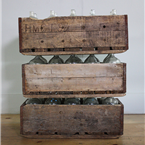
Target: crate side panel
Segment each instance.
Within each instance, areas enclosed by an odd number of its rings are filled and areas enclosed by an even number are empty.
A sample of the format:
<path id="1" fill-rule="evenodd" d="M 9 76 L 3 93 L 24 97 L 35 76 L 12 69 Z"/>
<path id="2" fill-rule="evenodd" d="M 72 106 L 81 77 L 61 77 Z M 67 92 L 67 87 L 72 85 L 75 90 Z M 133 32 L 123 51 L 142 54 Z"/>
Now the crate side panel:
<path id="1" fill-rule="evenodd" d="M 34 134 L 45 135 L 49 134 L 53 135 L 57 133 L 59 135 L 66 135 L 70 134 L 72 135 L 79 134 L 77 135 L 89 134 L 116 135 L 120 135 L 121 122 L 120 118 L 121 114 L 121 105 L 112 106 L 104 105 L 97 105 L 92 106 L 78 105 L 75 106 L 59 105 L 52 106 L 48 105 L 25 105 L 23 111 L 23 135 L 30 134 Z"/>
<path id="2" fill-rule="evenodd" d="M 124 90 L 124 85 L 126 85 L 124 82 L 124 67 L 123 63 L 121 64 L 71 64 L 73 65 L 68 64 L 56 65 L 58 64 L 48 65 L 24 65 L 22 66 L 23 74 L 23 94 L 25 95 L 29 95 L 33 93 L 38 93 L 39 91 L 39 94 L 50 92 L 60 91 L 61 92 L 67 92 L 71 91 L 75 92 L 80 91 L 85 91 L 89 92 L 94 91 L 112 91 L 125 93 Z"/>
<path id="3" fill-rule="evenodd" d="M 127 26 L 127 16 L 125 15 L 118 15 L 116 16 L 87 16 L 65 17 L 60 17 L 50 18 L 42 20 L 36 20 L 28 18 L 20 18 L 19 25 L 19 32 L 21 32 L 20 47 L 20 51 L 24 54 L 33 55 L 34 52 L 36 54 L 34 55 L 39 55 L 38 52 L 40 53 L 46 51 L 47 51 L 47 56 L 50 52 L 50 54 L 61 53 L 59 54 L 65 53 L 63 48 L 68 48 L 72 50 L 72 52 L 76 51 L 76 53 L 82 53 L 82 52 L 74 50 L 75 47 L 82 48 L 95 47 L 95 48 L 99 47 L 102 48 L 98 51 L 91 52 L 94 53 L 102 53 L 101 51 L 103 50 L 108 51 L 108 47 L 110 52 L 115 48 L 116 54 L 119 49 L 121 53 L 122 52 L 128 49 L 128 40 L 126 40 L 127 36 L 128 27 Z M 59 50 L 55 50 L 53 53 L 53 49 L 57 49 Z M 49 49 L 48 51 L 43 49 Z M 71 53 L 66 51 L 66 55 L 67 53 Z M 106 49 L 108 46 L 107 50 Z M 36 50 L 39 49 L 38 51 Z M 51 53 L 50 51 L 51 48 Z M 89 52 L 88 50 L 87 53 Z"/>

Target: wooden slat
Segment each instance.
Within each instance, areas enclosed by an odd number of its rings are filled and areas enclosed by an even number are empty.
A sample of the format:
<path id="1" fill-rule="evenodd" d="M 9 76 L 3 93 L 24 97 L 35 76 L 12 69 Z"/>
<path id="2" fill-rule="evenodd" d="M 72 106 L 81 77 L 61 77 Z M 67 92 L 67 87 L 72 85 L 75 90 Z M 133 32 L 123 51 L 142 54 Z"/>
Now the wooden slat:
<path id="1" fill-rule="evenodd" d="M 75 135 L 79 137 L 79 135 L 83 136 L 84 135 L 93 135 L 95 137 L 94 135 L 103 137 L 112 136 L 122 135 L 123 133 L 122 125 L 123 121 L 122 115 L 123 106 L 121 102 L 120 104 L 116 105 L 45 105 L 27 105 L 23 104 L 22 107 L 23 115 L 21 116 L 22 126 L 21 130 L 22 128 L 21 134 L 23 135 L 27 135 L 32 137 L 32 135 L 43 136 L 41 137 L 48 135 L 60 135 L 58 136 L 64 135 L 68 136 Z"/>
<path id="2" fill-rule="evenodd" d="M 57 92 L 66 92 L 68 94 L 67 92 L 71 91 L 73 92 L 82 91 L 82 95 L 86 90 L 87 94 L 91 94 L 88 92 L 95 91 L 95 94 L 100 91 L 102 93 L 107 93 L 104 91 L 108 91 L 107 94 L 112 94 L 114 91 L 114 94 L 121 93 L 125 94 L 126 84 L 124 75 L 126 75 L 126 72 L 124 71 L 126 66 L 123 63 L 119 64 L 63 64 L 59 65 L 57 64 L 35 65 L 31 65 L 27 64 L 22 66 L 23 88 L 23 94 L 26 95 L 39 95 L 37 94 L 38 92 L 41 96 L 44 92 L 45 94 L 43 95 L 49 95 L 49 92 L 54 92 L 54 96 L 56 91 Z M 57 94 L 60 95 L 60 93 Z"/>
<path id="3" fill-rule="evenodd" d="M 22 54 L 27 55 L 35 55 L 33 56 L 38 55 L 64 55 L 79 54 L 83 54 L 81 55 L 85 54 L 83 55 L 90 54 L 102 54 L 117 53 L 123 53 L 127 50 L 105 50 L 91 51 L 89 49 L 86 51 L 76 51 L 78 52 L 74 51 L 47 51 L 47 50 L 45 51 L 44 49 L 40 49 L 40 51 L 33 51 L 35 52 L 31 51 L 31 49 L 24 49 L 24 52 L 22 49 L 21 52 Z M 32 49 L 33 50 L 36 50 L 34 49 L 36 48 Z M 117 47 L 116 49 L 118 49 Z"/>
<path id="4" fill-rule="evenodd" d="M 35 65 L 25 64 L 22 66 L 25 72 L 25 75 L 27 79 L 30 78 L 44 78 L 66 77 L 72 77 L 70 78 L 79 77 L 105 77 L 122 77 L 123 75 L 123 63 L 119 64 L 40 64 L 42 65 L 33 64 Z"/>
<path id="5" fill-rule="evenodd" d="M 98 30 L 104 31 L 108 30 L 115 31 L 122 31 L 126 30 L 125 25 L 125 19 L 126 15 L 120 15 L 112 16 L 108 15 L 110 16 L 85 16 L 67 17 L 54 17 L 41 20 L 39 20 L 28 18 L 19 18 L 19 20 L 22 24 L 22 32 L 25 33 L 47 33 L 64 32 L 74 32 L 93 31 L 100 31 Z"/>
<path id="6" fill-rule="evenodd" d="M 38 94 L 40 95 L 23 95 L 24 97 L 29 98 L 45 98 L 43 97 L 48 98 L 85 98 L 100 97 L 124 97 L 126 94 L 121 93 L 123 94 L 68 94 L 70 95 L 66 94 L 68 95 L 64 94 L 62 95 L 58 94 L 58 91 L 57 94 L 42 95 Z"/>
<path id="7" fill-rule="evenodd" d="M 62 78 L 56 77 L 58 78 L 40 78 L 26 79 L 26 91 L 31 92 L 39 92 L 56 91 L 87 91 L 85 90 L 94 91 L 113 90 L 123 90 L 123 86 L 122 83 L 123 77 L 112 77 L 106 78 L 108 77 L 86 78 Z"/>
<path id="8" fill-rule="evenodd" d="M 125 15 L 120 15 L 115 16 L 87 16 L 65 17 L 60 17 L 50 18 L 42 20 L 36 20 L 29 18 L 19 18 L 19 34 L 20 48 L 20 52 L 27 55 L 37 55 L 39 54 L 33 51 L 31 53 L 31 49 L 36 49 L 34 50 L 40 49 L 39 53 L 44 52 L 43 49 L 52 49 L 59 48 L 62 50 L 57 50 L 58 54 L 62 54 L 60 52 L 67 54 L 63 49 L 64 48 L 68 48 L 73 51 L 75 47 L 92 48 L 100 47 L 99 51 L 96 53 L 103 53 L 100 51 L 106 50 L 106 47 L 110 48 L 116 48 L 117 50 L 121 49 L 123 51 L 119 51 L 121 52 L 126 51 L 128 48 L 128 37 L 127 16 Z M 55 55 L 54 51 L 50 52 L 48 50 L 47 55 L 49 55 L 53 52 Z M 78 49 L 76 53 L 82 53 Z M 94 55 L 97 51 L 93 51 Z M 85 51 L 88 52 L 90 51 Z"/>
<path id="9" fill-rule="evenodd" d="M 112 32 L 106 31 L 104 32 L 90 32 L 88 35 L 88 32 L 71 32 L 53 33 L 48 35 L 48 33 L 43 33 L 43 36 L 35 35 L 32 33 L 29 34 L 29 35 L 26 33 L 23 34 L 23 41 L 22 45 L 23 49 L 30 48 L 54 48 L 77 47 L 117 47 L 125 47 L 126 45 L 125 35 L 125 31 L 118 31 Z M 105 35 L 105 39 L 104 37 Z M 116 38 L 117 37 L 119 38 Z"/>
<path id="10" fill-rule="evenodd" d="M 38 135 L 21 135 L 24 137 L 29 138 L 33 139 L 31 138 L 36 139 L 117 139 L 121 136 L 119 135 L 106 135 L 108 136 L 104 135 L 69 135 L 71 136 L 67 135 L 40 135 L 42 136 Z"/>

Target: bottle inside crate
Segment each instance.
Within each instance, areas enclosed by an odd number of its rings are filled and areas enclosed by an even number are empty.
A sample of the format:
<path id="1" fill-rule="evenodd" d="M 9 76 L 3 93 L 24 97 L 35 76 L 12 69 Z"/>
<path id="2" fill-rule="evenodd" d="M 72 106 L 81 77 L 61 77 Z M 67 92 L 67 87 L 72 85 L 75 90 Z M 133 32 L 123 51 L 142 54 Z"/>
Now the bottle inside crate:
<path id="1" fill-rule="evenodd" d="M 98 58 L 96 58 L 94 54 L 90 54 L 86 59 L 84 62 L 85 63 L 99 63 L 100 62 Z"/>
<path id="2" fill-rule="evenodd" d="M 74 55 L 72 55 L 64 62 L 67 64 L 72 64 L 79 63 L 83 63 L 81 59 L 78 57 Z"/>
<path id="3" fill-rule="evenodd" d="M 47 60 L 41 56 L 39 55 L 37 56 L 35 56 L 35 58 L 31 60 L 30 60 L 29 64 L 46 64 L 47 62 Z"/>
<path id="4" fill-rule="evenodd" d="M 54 55 L 53 58 L 52 57 L 48 63 L 51 64 L 63 64 L 65 62 L 58 56 L 60 55 Z"/>
<path id="5" fill-rule="evenodd" d="M 83 103 L 83 104 L 88 105 L 98 105 L 99 103 L 97 99 L 95 98 L 86 98 Z"/>
<path id="6" fill-rule="evenodd" d="M 119 103 L 117 99 L 112 97 L 108 97 L 102 100 L 102 104 L 113 105 L 115 105 Z"/>
<path id="7" fill-rule="evenodd" d="M 73 105 L 81 104 L 80 103 L 80 102 L 79 98 L 67 98 L 66 100 L 65 98 L 64 104 Z"/>
<path id="8" fill-rule="evenodd" d="M 47 98 L 45 102 L 45 104 L 53 105 L 60 104 L 61 104 L 61 99 L 59 98 Z"/>
<path id="9" fill-rule="evenodd" d="M 43 104 L 43 100 L 38 98 L 31 98 L 27 100 L 26 103 L 27 104 Z"/>

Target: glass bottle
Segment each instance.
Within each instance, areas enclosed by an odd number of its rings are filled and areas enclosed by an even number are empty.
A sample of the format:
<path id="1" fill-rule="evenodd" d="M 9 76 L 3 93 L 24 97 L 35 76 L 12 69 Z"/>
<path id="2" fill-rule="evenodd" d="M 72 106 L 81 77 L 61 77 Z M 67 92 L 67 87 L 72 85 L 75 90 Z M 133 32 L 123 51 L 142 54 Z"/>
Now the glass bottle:
<path id="1" fill-rule="evenodd" d="M 42 56 L 35 56 L 35 58 L 31 60 L 30 60 L 29 64 L 46 64 L 48 62 L 45 62 L 42 58 Z"/>
<path id="2" fill-rule="evenodd" d="M 40 56 L 40 60 L 41 58 L 46 64 L 47 62 L 47 61 L 44 57 Z"/>
<path id="3" fill-rule="evenodd" d="M 114 105 L 119 103 L 117 99 L 112 97 L 108 97 L 102 101 L 102 104 Z"/>
<path id="4" fill-rule="evenodd" d="M 90 54 L 84 62 L 85 63 L 99 63 L 100 61 L 96 58 L 94 54 Z"/>
<path id="5" fill-rule="evenodd" d="M 98 100 L 94 98 L 89 98 L 85 99 L 83 104 L 91 105 L 95 105 L 99 104 Z"/>
<path id="6" fill-rule="evenodd" d="M 60 55 L 54 55 L 53 58 L 50 59 L 49 64 L 63 64 L 65 62 L 58 56 Z"/>
<path id="7" fill-rule="evenodd" d="M 100 100 L 101 104 L 102 103 L 104 102 L 102 101 L 108 97 L 101 97 Z"/>
<path id="8" fill-rule="evenodd" d="M 112 55 L 110 54 L 109 54 L 104 58 L 103 63 L 105 63 L 107 59 Z"/>
<path id="9" fill-rule="evenodd" d="M 54 10 L 52 10 L 51 9 L 49 18 L 57 16 Z"/>
<path id="10" fill-rule="evenodd" d="M 79 63 L 83 63 L 81 59 L 74 55 L 72 55 L 64 62 L 67 64 L 72 64 Z"/>
<path id="11" fill-rule="evenodd" d="M 95 16 L 95 10 L 93 9 L 91 9 L 90 15 L 93 16 Z"/>
<path id="12" fill-rule="evenodd" d="M 55 11 L 55 13 L 55 18 L 57 15 Z"/>
<path id="13" fill-rule="evenodd" d="M 64 104 L 73 105 L 75 105 L 80 104 L 80 100 L 77 98 L 67 98 L 66 100 L 65 98 Z"/>
<path id="14" fill-rule="evenodd" d="M 45 104 L 53 105 L 60 104 L 61 104 L 61 99 L 59 98 L 47 98 L 45 102 Z"/>
<path id="15" fill-rule="evenodd" d="M 32 11 L 30 11 L 30 18 L 37 19 L 37 14 Z"/>
<path id="16" fill-rule="evenodd" d="M 121 61 L 119 59 L 114 56 L 114 54 L 110 54 L 110 57 L 107 58 L 105 62 L 106 63 L 121 63 Z"/>
<path id="17" fill-rule="evenodd" d="M 110 11 L 110 15 L 116 15 L 117 13 L 115 9 L 112 9 L 111 13 Z"/>
<path id="18" fill-rule="evenodd" d="M 42 100 L 38 98 L 30 98 L 32 99 L 28 99 L 26 102 L 26 104 L 43 104 Z"/>
<path id="19" fill-rule="evenodd" d="M 45 59 L 42 59 L 42 56 L 35 56 L 35 58 L 34 58 L 31 60 L 30 60 L 29 64 L 46 64 L 47 62 L 43 60 Z"/>
<path id="20" fill-rule="evenodd" d="M 70 16 L 76 16 L 76 12 L 75 9 L 71 9 L 71 13 Z"/>

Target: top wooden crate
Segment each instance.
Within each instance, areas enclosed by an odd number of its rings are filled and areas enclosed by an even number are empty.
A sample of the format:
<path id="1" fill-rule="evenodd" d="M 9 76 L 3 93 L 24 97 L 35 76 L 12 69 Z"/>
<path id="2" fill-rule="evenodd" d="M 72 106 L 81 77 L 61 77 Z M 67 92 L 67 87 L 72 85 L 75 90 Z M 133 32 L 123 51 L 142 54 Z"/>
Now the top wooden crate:
<path id="1" fill-rule="evenodd" d="M 73 54 L 101 54 L 116 53 L 120 53 L 125 52 L 128 48 L 128 24 L 127 15 L 118 15 L 114 16 L 80 16 L 70 17 L 72 16 L 66 17 L 54 17 L 41 20 L 34 19 L 30 18 L 19 18 L 19 48 L 21 53 L 25 55 L 50 55 Z"/>

